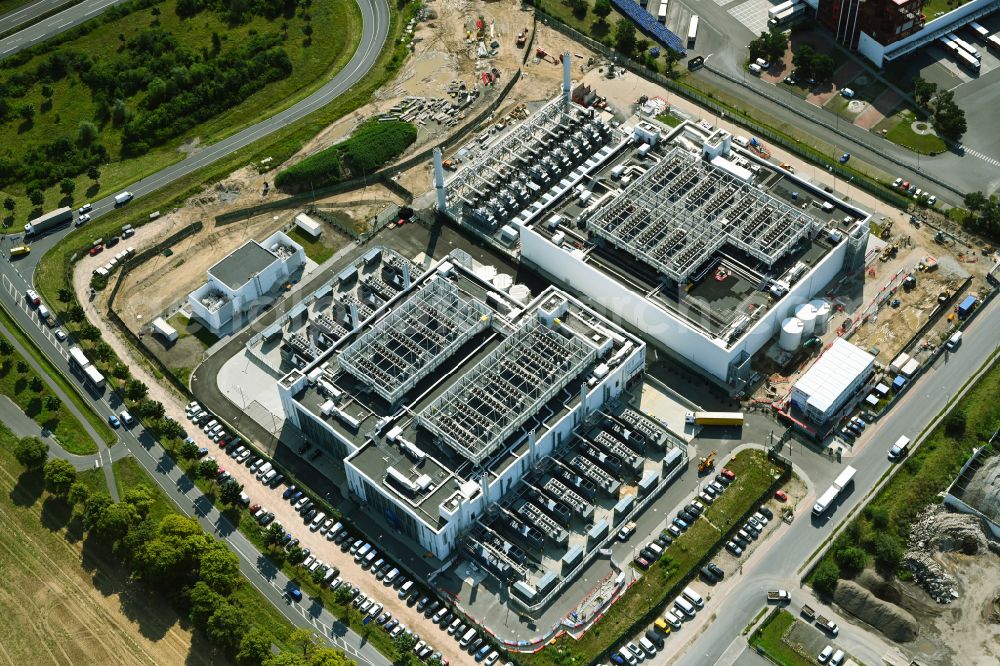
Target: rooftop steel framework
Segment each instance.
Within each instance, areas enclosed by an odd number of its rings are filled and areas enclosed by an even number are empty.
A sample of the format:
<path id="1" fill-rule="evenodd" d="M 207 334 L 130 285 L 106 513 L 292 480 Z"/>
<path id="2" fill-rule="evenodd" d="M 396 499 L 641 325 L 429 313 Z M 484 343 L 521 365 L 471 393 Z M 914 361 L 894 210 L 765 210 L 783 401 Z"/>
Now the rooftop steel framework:
<path id="1" fill-rule="evenodd" d="M 566 337 L 550 329 L 537 319 L 531 318 L 485 358 L 417 415 L 418 423 L 458 453 L 478 465 L 491 454 L 542 405 L 560 391 L 590 363 L 596 358 L 598 351 L 576 337 Z"/>
<path id="2" fill-rule="evenodd" d="M 812 217 L 720 169 L 679 147 L 675 147 L 660 161 L 639 178 L 623 193 L 597 210 L 588 224 L 591 231 L 612 245 L 624 250 L 679 283 L 683 282 L 727 242 L 771 266 L 790 251 L 815 221 Z"/>
<path id="3" fill-rule="evenodd" d="M 491 311 L 487 306 L 462 294 L 452 282 L 442 278 L 435 278 L 357 339 L 339 357 L 340 366 L 365 383 L 389 403 L 394 403 L 450 356 L 452 352 L 489 325 Z"/>

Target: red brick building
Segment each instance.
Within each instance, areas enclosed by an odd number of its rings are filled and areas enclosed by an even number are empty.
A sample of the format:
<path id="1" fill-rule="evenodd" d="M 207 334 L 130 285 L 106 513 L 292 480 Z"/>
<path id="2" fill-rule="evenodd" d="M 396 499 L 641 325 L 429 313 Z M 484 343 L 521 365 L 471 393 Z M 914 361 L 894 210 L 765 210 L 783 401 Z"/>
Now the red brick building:
<path id="1" fill-rule="evenodd" d="M 860 32 L 865 32 L 882 45 L 887 45 L 906 37 L 924 26 L 925 20 L 921 10 L 925 0 L 820 0 L 817 13 L 817 20 L 834 34 L 837 40 L 852 49 L 857 47 Z"/>

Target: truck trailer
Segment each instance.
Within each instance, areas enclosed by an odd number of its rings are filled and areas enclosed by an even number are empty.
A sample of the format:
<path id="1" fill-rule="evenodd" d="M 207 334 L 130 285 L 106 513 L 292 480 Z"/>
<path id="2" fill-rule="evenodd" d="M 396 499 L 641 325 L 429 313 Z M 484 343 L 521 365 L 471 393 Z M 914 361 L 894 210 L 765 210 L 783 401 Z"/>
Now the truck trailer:
<path id="1" fill-rule="evenodd" d="M 852 481 L 856 471 L 852 466 L 847 466 L 835 480 L 831 486 L 823 493 L 814 505 L 812 512 L 814 516 L 818 517 L 822 515 Z"/>
<path id="2" fill-rule="evenodd" d="M 24 225 L 24 231 L 25 235 L 35 235 L 59 226 L 65 224 L 72 222 L 73 216 L 72 208 L 66 207 L 62 207 L 41 216 Z"/>
<path id="3" fill-rule="evenodd" d="M 744 414 L 740 412 L 687 412 L 685 416 L 685 422 L 689 424 L 702 425 L 725 426 L 742 426 L 744 423 Z"/>

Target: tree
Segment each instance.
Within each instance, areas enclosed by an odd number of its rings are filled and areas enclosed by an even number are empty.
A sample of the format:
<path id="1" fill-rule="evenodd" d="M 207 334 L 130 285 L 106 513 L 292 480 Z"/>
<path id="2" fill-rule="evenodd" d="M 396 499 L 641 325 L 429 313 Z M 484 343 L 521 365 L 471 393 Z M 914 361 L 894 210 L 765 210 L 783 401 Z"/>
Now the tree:
<path id="1" fill-rule="evenodd" d="M 838 566 L 833 562 L 829 560 L 823 560 L 817 567 L 813 575 L 813 584 L 815 589 L 820 593 L 826 595 L 831 595 L 836 587 L 840 574 Z"/>
<path id="2" fill-rule="evenodd" d="M 19 108 L 18 112 L 22 119 L 27 123 L 31 123 L 33 120 L 36 113 L 36 109 L 34 105 L 30 103 L 26 103 Z"/>
<path id="3" fill-rule="evenodd" d="M 346 657 L 342 651 L 329 647 L 322 647 L 314 652 L 308 662 L 309 666 L 350 666 L 356 662 Z"/>
<path id="4" fill-rule="evenodd" d="M 901 546 L 895 537 L 885 532 L 880 532 L 875 535 L 872 543 L 872 547 L 876 562 L 877 567 L 886 572 L 895 572 L 901 562 L 903 551 Z"/>
<path id="5" fill-rule="evenodd" d="M 954 407 L 943 420 L 944 431 L 947 436 L 954 438 L 959 438 L 964 436 L 967 427 L 966 418 L 966 413 L 963 405 L 959 404 Z"/>
<path id="6" fill-rule="evenodd" d="M 213 460 L 203 460 L 198 465 L 198 476 L 204 479 L 213 479 L 219 475 L 219 464 Z"/>
<path id="7" fill-rule="evenodd" d="M 14 349 L 13 345 L 9 341 L 4 338 L 0 338 L 0 355 L 7 357 L 13 355 Z"/>
<path id="8" fill-rule="evenodd" d="M 106 493 L 101 490 L 90 495 L 86 502 L 83 517 L 83 523 L 86 530 L 91 530 L 96 527 L 106 508 L 113 503 L 112 498 Z"/>
<path id="9" fill-rule="evenodd" d="M 142 381 L 135 379 L 130 379 L 125 384 L 124 390 L 127 399 L 134 401 L 137 401 L 145 397 L 148 392 L 148 388 Z"/>
<path id="10" fill-rule="evenodd" d="M 308 629 L 301 628 L 292 631 L 287 640 L 287 644 L 302 652 L 303 656 L 308 657 L 311 652 L 315 647 L 317 643 L 317 637 L 314 632 Z"/>
<path id="11" fill-rule="evenodd" d="M 95 525 L 97 531 L 113 543 L 119 540 L 127 534 L 130 529 L 139 523 L 141 519 L 135 507 L 125 502 L 110 503 L 103 509 Z"/>
<path id="12" fill-rule="evenodd" d="M 341 585 L 333 595 L 333 600 L 342 606 L 346 606 L 351 600 L 351 585 Z"/>
<path id="13" fill-rule="evenodd" d="M 204 582 L 198 581 L 191 589 L 188 595 L 190 606 L 190 617 L 195 626 L 204 629 L 207 625 L 209 619 L 226 601 L 224 597 L 213 590 Z"/>
<path id="14" fill-rule="evenodd" d="M 564 0 L 569 6 L 574 16 L 578 19 L 582 19 L 585 17 L 589 7 L 586 0 Z"/>
<path id="15" fill-rule="evenodd" d="M 57 395 L 52 394 L 45 397 L 44 404 L 46 409 L 51 412 L 55 412 L 60 408 L 61 404 L 61 400 Z"/>
<path id="16" fill-rule="evenodd" d="M 13 213 L 16 207 L 16 203 L 14 199 L 8 196 L 4 200 L 3 205 L 6 210 Z"/>
<path id="17" fill-rule="evenodd" d="M 223 543 L 214 540 L 211 545 L 201 554 L 199 572 L 199 578 L 215 591 L 224 595 L 230 594 L 236 586 L 240 578 L 239 560 L 235 554 L 227 549 Z"/>
<path id="18" fill-rule="evenodd" d="M 221 51 L 222 46 L 221 43 L 221 38 L 217 32 L 213 32 L 211 36 L 212 47 L 211 52 L 212 56 L 218 55 Z"/>
<path id="19" fill-rule="evenodd" d="M 805 81 L 814 77 L 812 69 L 813 60 L 816 54 L 812 46 L 804 44 L 793 55 L 792 62 L 796 69 L 795 72 L 796 78 L 801 81 Z"/>
<path id="20" fill-rule="evenodd" d="M 954 102 L 954 92 L 949 90 L 941 93 L 935 98 L 933 121 L 934 127 L 938 134 L 953 141 L 959 141 L 967 129 L 967 124 L 964 111 Z"/>
<path id="21" fill-rule="evenodd" d="M 30 383 L 31 390 L 37 393 L 41 392 L 44 388 L 44 384 L 40 377 L 36 375 L 31 378 Z"/>
<path id="22" fill-rule="evenodd" d="M 277 523 L 271 523 L 263 535 L 263 539 L 265 546 L 272 547 L 278 546 L 283 538 L 285 533 L 283 527 Z"/>
<path id="23" fill-rule="evenodd" d="M 243 637 L 240 643 L 239 650 L 235 656 L 235 660 L 238 666 L 259 666 L 265 662 L 271 655 L 271 649 L 272 641 L 269 633 L 255 627 L 246 633 Z"/>
<path id="24" fill-rule="evenodd" d="M 415 636 L 411 633 L 403 632 L 396 637 L 393 642 L 399 654 L 410 654 L 417 642 Z"/>
<path id="25" fill-rule="evenodd" d="M 14 450 L 15 456 L 19 463 L 28 469 L 37 469 L 42 467 L 46 464 L 49 448 L 47 444 L 38 438 L 34 437 L 22 437 L 15 443 Z"/>
<path id="26" fill-rule="evenodd" d="M 636 46 L 636 28 L 633 22 L 627 18 L 622 18 L 616 23 L 615 38 L 615 49 L 627 55 L 631 55 L 634 51 Z"/>
<path id="27" fill-rule="evenodd" d="M 99 131 L 94 123 L 84 120 L 79 123 L 77 130 L 77 143 L 83 146 L 90 146 L 96 141 L 99 135 Z"/>
<path id="28" fill-rule="evenodd" d="M 72 300 L 73 294 L 69 288 L 65 287 L 60 287 L 58 290 L 58 300 L 64 303 L 68 303 Z"/>
<path id="29" fill-rule="evenodd" d="M 137 413 L 142 416 L 152 419 L 159 419 L 164 417 L 165 410 L 164 406 L 158 401 L 148 398 L 144 398 L 139 403 L 136 408 Z"/>
<path id="30" fill-rule="evenodd" d="M 788 46 L 788 38 L 786 34 L 782 32 L 777 32 L 763 31 L 759 37 L 751 41 L 748 45 L 750 59 L 755 60 L 762 57 L 765 61 L 773 62 L 783 59 Z"/>
<path id="31" fill-rule="evenodd" d="M 90 165 L 87 170 L 87 177 L 94 181 L 99 181 L 101 173 L 98 167 L 94 165 Z"/>
<path id="32" fill-rule="evenodd" d="M 305 553 L 303 549 L 297 546 L 295 546 L 289 550 L 286 558 L 289 563 L 293 564 L 297 564 L 303 561 L 306 557 Z"/>
<path id="33" fill-rule="evenodd" d="M 31 203 L 36 206 L 41 206 L 44 201 L 44 195 L 42 191 L 37 188 L 33 188 L 28 191 L 28 196 Z"/>
<path id="34" fill-rule="evenodd" d="M 81 481 L 76 481 L 69 488 L 69 494 L 65 496 L 71 506 L 77 506 L 82 505 L 86 506 L 88 498 L 90 500 L 90 489 L 86 484 Z"/>
<path id="35" fill-rule="evenodd" d="M 152 507 L 155 503 L 155 495 L 151 488 L 145 484 L 141 484 L 130 487 L 124 494 L 123 501 L 135 508 L 138 515 L 142 518 L 147 517 Z"/>
<path id="36" fill-rule="evenodd" d="M 156 425 L 162 438 L 173 439 L 178 439 L 184 436 L 185 432 L 183 426 L 175 420 L 165 418 L 156 421 Z"/>
<path id="37" fill-rule="evenodd" d="M 243 486 L 234 480 L 230 479 L 221 486 L 220 493 L 220 498 L 223 503 L 233 507 L 241 501 L 241 493 L 243 489 Z"/>
<path id="38" fill-rule="evenodd" d="M 66 498 L 71 488 L 77 477 L 76 470 L 70 462 L 62 459 L 52 459 L 45 463 L 44 468 L 44 481 L 46 490 L 56 496 L 62 498 Z"/>
<path id="39" fill-rule="evenodd" d="M 211 641 L 228 653 L 235 653 L 241 643 L 243 637 L 247 632 L 248 618 L 240 607 L 230 604 L 224 604 L 217 609 L 208 620 L 206 627 L 206 633 Z"/>
<path id="40" fill-rule="evenodd" d="M 593 13 L 597 16 L 600 23 L 606 23 L 607 16 L 609 16 L 612 10 L 610 0 L 596 0 L 593 10 Z"/>
<path id="41" fill-rule="evenodd" d="M 182 459 L 191 460 L 198 456 L 200 449 L 194 441 L 189 440 L 182 443 L 179 449 L 179 454 Z M 215 462 L 213 461 L 203 461 L 206 462 Z"/>
<path id="42" fill-rule="evenodd" d="M 842 571 L 856 573 L 864 569 L 867 560 L 867 556 L 864 550 L 856 546 L 849 546 L 839 550 L 834 553 L 834 558 Z"/>
<path id="43" fill-rule="evenodd" d="M 41 87 L 41 95 L 47 99 L 51 99 L 54 93 L 53 88 L 47 84 L 43 84 Z"/>
<path id="44" fill-rule="evenodd" d="M 912 80 L 914 98 L 919 106 L 926 108 L 937 91 L 937 84 L 926 80 L 918 76 Z"/>
<path id="45" fill-rule="evenodd" d="M 811 61 L 811 68 L 813 76 L 817 81 L 827 81 L 831 79 L 836 68 L 836 64 L 833 58 L 827 54 L 816 54 Z"/>
<path id="46" fill-rule="evenodd" d="M 885 530 L 889 524 L 889 516 L 887 510 L 881 507 L 876 507 L 869 505 L 868 517 L 871 521 L 874 528 L 879 531 Z"/>
<path id="47" fill-rule="evenodd" d="M 282 652 L 268 658 L 264 663 L 264 666 L 309 666 L 306 660 L 296 653 L 290 652 Z"/>

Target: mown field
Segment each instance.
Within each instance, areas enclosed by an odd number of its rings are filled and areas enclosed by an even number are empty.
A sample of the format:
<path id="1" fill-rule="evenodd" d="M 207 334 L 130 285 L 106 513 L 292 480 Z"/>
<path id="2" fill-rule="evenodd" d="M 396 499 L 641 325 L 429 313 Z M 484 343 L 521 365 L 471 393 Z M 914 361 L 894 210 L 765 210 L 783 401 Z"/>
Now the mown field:
<path id="1" fill-rule="evenodd" d="M 181 618 L 165 602 L 153 600 L 130 582 L 127 569 L 83 539 L 80 522 L 67 507 L 43 495 L 41 475 L 23 474 L 11 451 L 15 437 L 0 425 L 0 519 L 5 527 L 0 532 L 0 597 L 0 654 L 5 664 L 118 664 L 122 666 L 160 664 L 204 664 L 227 663 L 211 653 L 210 645 L 196 639 Z M 94 490 L 104 490 L 104 476 L 98 471 L 81 473 L 77 478 Z"/>
<path id="2" fill-rule="evenodd" d="M 357 5 L 349 0 L 315 3 L 310 0 L 247 3 L 197 2 L 190 0 L 132 0 L 85 24 L 0 63 L 0 199 L 4 199 L 3 225 L 15 230 L 36 213 L 101 197 L 183 158 L 186 151 L 217 140 L 291 104 L 318 87 L 351 58 L 362 22 Z M 232 7 L 244 7 L 238 15 Z"/>

